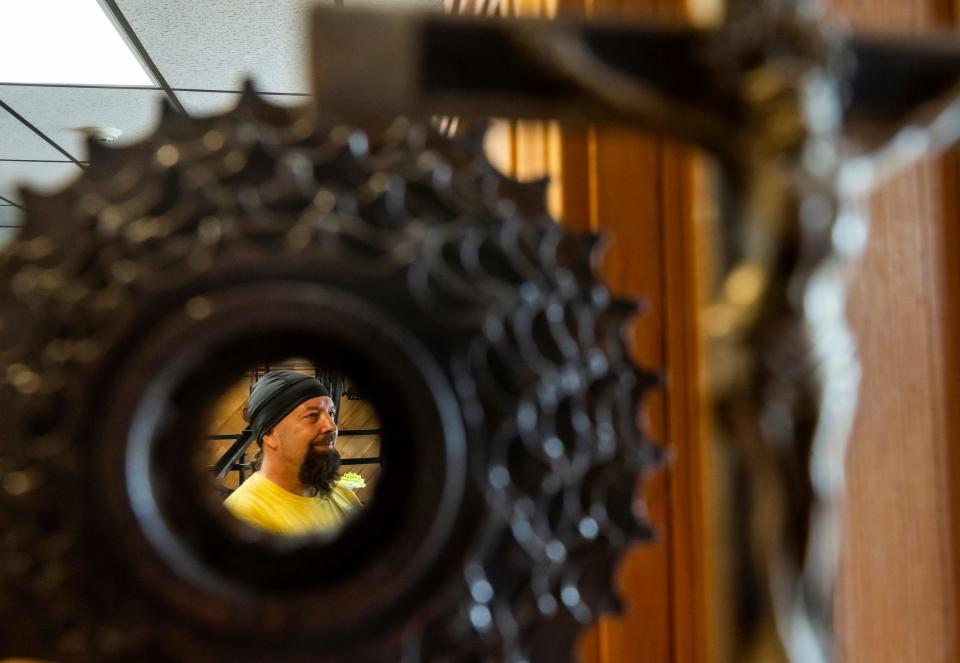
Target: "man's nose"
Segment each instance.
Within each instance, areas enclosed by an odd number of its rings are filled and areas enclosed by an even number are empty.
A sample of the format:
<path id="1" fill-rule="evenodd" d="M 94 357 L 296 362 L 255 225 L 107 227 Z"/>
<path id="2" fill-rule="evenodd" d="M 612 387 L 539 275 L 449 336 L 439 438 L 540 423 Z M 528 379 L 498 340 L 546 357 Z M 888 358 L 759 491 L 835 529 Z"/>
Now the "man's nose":
<path id="1" fill-rule="evenodd" d="M 323 415 L 320 419 L 320 425 L 322 433 L 327 433 L 337 430 L 337 425 L 332 416 L 327 415 Z"/>

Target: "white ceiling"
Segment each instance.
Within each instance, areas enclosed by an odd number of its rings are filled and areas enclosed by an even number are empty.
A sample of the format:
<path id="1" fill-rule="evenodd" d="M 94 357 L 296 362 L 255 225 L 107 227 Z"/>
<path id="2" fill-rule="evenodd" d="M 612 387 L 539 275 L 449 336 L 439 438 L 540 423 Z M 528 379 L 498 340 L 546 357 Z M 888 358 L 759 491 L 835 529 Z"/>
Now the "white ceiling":
<path id="1" fill-rule="evenodd" d="M 0 159 L 50 159 L 61 160 L 65 158 L 60 153 L 12 115 L 0 107 L 0 152 Z M 0 99 L 6 100 L 6 87 L 0 87 Z"/>
<path id="2" fill-rule="evenodd" d="M 118 0 L 117 4 L 167 81 L 174 89 L 239 90 L 246 72 L 252 75 L 260 90 L 274 92 L 307 92 L 309 88 L 306 72 L 308 22 L 306 17 L 313 2 L 309 0 L 205 0 L 168 0 L 160 4 L 154 0 Z"/>
<path id="3" fill-rule="evenodd" d="M 205 115 L 224 111 L 235 103 L 244 78 L 252 76 L 258 89 L 279 105 L 308 102 L 308 10 L 315 0 L 170 0 L 161 3 L 154 0 L 115 0 L 146 53 L 189 115 Z M 0 246 L 11 235 L 10 226 L 18 226 L 19 185 L 51 191 L 59 188 L 81 173 L 81 168 L 44 139 L 40 133 L 78 161 L 86 161 L 83 127 L 107 127 L 121 130 L 120 143 L 134 142 L 148 134 L 156 123 L 163 92 L 158 88 L 16 85 L 0 84 L 0 100 L 23 118 L 26 124 L 0 106 L 0 198 L 0 228 Z M 344 0 L 347 5 L 367 4 L 441 6 L 443 0 Z M 0 25 L 4 11 L 0 3 Z"/>
<path id="4" fill-rule="evenodd" d="M 128 143 L 148 135 L 156 122 L 157 112 L 164 95 L 162 91 L 154 89 L 127 89 L 52 87 L 4 85 L 0 87 L 0 98 L 76 159 L 86 161 L 84 134 L 78 130 L 84 127 L 110 127 L 122 130 L 121 138 Z M 16 158 L 34 158 L 33 145 L 39 139 L 34 132 L 27 130 L 34 137 L 30 142 L 18 147 Z M 50 146 L 49 151 L 60 160 L 66 158 Z M 5 157 L 8 150 L 4 149 L 0 151 L 0 158 Z"/>

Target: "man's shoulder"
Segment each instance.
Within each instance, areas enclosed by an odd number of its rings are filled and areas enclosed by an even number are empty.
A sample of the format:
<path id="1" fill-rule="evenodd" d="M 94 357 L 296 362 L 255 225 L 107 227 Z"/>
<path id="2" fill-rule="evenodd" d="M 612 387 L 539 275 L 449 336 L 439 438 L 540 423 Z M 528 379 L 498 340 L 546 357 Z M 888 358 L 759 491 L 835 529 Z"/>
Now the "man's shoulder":
<path id="1" fill-rule="evenodd" d="M 267 530 L 273 530 L 277 528 L 272 515 L 272 510 L 266 498 L 257 487 L 257 482 L 249 479 L 242 484 L 223 502 L 224 506 L 233 516 Z"/>
<path id="2" fill-rule="evenodd" d="M 338 480 L 334 485 L 333 492 L 341 498 L 341 499 L 354 505 L 360 505 L 361 503 L 359 499 L 350 487 L 340 480 Z"/>
<path id="3" fill-rule="evenodd" d="M 228 506 L 232 506 L 259 501 L 263 498 L 262 491 L 260 488 L 261 483 L 256 474 L 254 474 L 239 486 L 225 499 L 224 504 Z"/>

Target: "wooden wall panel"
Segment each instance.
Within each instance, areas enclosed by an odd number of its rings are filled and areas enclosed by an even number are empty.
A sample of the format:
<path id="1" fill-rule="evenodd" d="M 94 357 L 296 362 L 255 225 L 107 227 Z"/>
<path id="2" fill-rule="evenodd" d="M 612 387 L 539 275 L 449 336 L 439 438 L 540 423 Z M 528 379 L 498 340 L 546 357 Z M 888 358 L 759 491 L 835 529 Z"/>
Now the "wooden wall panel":
<path id="1" fill-rule="evenodd" d="M 616 295 L 627 297 L 644 297 L 647 309 L 635 322 L 632 336 L 635 358 L 644 365 L 659 371 L 665 371 L 664 336 L 663 265 L 661 227 L 662 210 L 659 174 L 661 159 L 660 140 L 622 129 L 598 129 L 596 137 L 596 227 L 606 233 L 609 243 L 603 263 L 604 280 Z M 645 495 L 650 514 L 658 529 L 658 541 L 637 547 L 625 558 L 619 585 L 627 598 L 625 616 L 605 620 L 601 625 L 601 662 L 633 660 L 657 662 L 673 660 L 671 654 L 670 542 L 673 531 L 670 520 L 670 477 L 661 471 L 647 486 Z M 666 439 L 666 398 L 662 391 L 647 404 L 646 412 L 654 435 L 661 441 Z"/>
<path id="2" fill-rule="evenodd" d="M 645 409 L 654 437 L 671 445 L 675 462 L 647 484 L 644 496 L 658 532 L 657 541 L 636 546 L 625 558 L 618 578 L 625 605 L 625 615 L 603 619 L 581 642 L 580 656 L 583 663 L 639 663 L 696 662 L 709 661 L 703 521 L 702 431 L 700 427 L 699 346 L 696 323 L 698 298 L 693 218 L 692 156 L 659 138 L 622 128 L 568 130 L 562 134 L 562 207 L 564 224 L 577 229 L 604 231 L 609 243 L 603 264 L 605 281 L 616 295 L 645 298 L 646 309 L 633 325 L 634 356 L 643 364 L 669 375 L 669 389 L 650 400 Z M 676 18 L 681 14 L 683 2 L 637 2 L 633 0 L 594 0 L 579 9 L 560 4 L 560 13 L 631 14 Z"/>
<path id="3" fill-rule="evenodd" d="M 710 660 L 704 542 L 704 482 L 701 395 L 699 389 L 700 359 L 697 326 L 698 289 L 692 203 L 695 194 L 691 178 L 694 160 L 691 154 L 661 139 L 625 129 L 604 128 L 564 136 L 563 210 L 565 222 L 574 227 L 603 230 L 611 241 L 604 263 L 605 281 L 617 295 L 646 297 L 648 307 L 634 326 L 635 357 L 643 364 L 667 374 L 669 387 L 648 402 L 646 410 L 655 437 L 671 445 L 674 463 L 647 484 L 644 496 L 659 535 L 655 542 L 636 546 L 625 558 L 618 582 L 625 601 L 625 615 L 605 619 L 581 644 L 581 660 L 587 663 L 627 663 L 704 662 Z M 595 0 L 586 5 L 588 14 L 628 14 L 681 19 L 686 5 L 680 1 Z"/>
<path id="4" fill-rule="evenodd" d="M 870 207 L 873 216 L 870 243 L 853 284 L 849 312 L 860 343 L 863 371 L 860 406 L 848 454 L 846 525 L 839 597 L 838 627 L 843 660 L 883 663 L 946 663 L 960 660 L 956 632 L 958 624 L 954 520 L 958 504 L 952 495 L 950 452 L 960 441 L 960 430 L 951 415 L 956 406 L 956 362 L 948 346 L 958 343 L 956 331 L 951 335 L 950 298 L 957 297 L 956 278 L 946 260 L 958 260 L 960 247 L 943 231 L 958 220 L 945 217 L 946 165 L 939 161 L 900 176 L 875 196 Z"/>
<path id="5" fill-rule="evenodd" d="M 848 312 L 860 342 L 863 373 L 860 406 L 848 454 L 846 524 L 838 603 L 837 624 L 842 660 L 878 663 L 943 663 L 960 661 L 957 536 L 960 424 L 954 415 L 960 394 L 958 300 L 960 249 L 956 195 L 960 182 L 955 153 L 904 173 L 878 191 L 871 200 L 872 227 L 869 243 L 852 285 Z M 833 2 L 832 13 L 848 18 L 856 28 L 880 32 L 919 33 L 955 26 L 951 4 L 932 0 L 855 2 Z"/>
<path id="6" fill-rule="evenodd" d="M 581 645 L 581 660 L 588 663 L 663 662 L 700 662 L 712 660 L 709 642 L 708 569 L 705 526 L 707 437 L 704 427 L 706 410 L 700 381 L 702 358 L 698 325 L 700 299 L 697 249 L 700 237 L 693 193 L 700 190 L 692 178 L 696 161 L 691 153 L 660 139 L 624 129 L 598 129 L 589 142 L 591 178 L 588 203 L 573 201 L 592 215 L 589 225 L 572 218 L 573 225 L 603 231 L 610 242 L 603 262 L 605 283 L 619 296 L 642 297 L 647 306 L 635 322 L 632 337 L 636 360 L 667 375 L 667 388 L 649 400 L 644 409 L 655 438 L 669 444 L 674 462 L 648 482 L 643 494 L 659 535 L 654 542 L 638 545 L 625 558 L 618 583 L 625 600 L 625 615 L 602 620 L 596 632 L 588 635 Z"/>
<path id="7" fill-rule="evenodd" d="M 698 302 L 692 175 L 694 160 L 691 154 L 658 138 L 623 128 L 557 128 L 539 123 L 506 123 L 496 126 L 487 144 L 493 162 L 523 180 L 548 174 L 561 186 L 551 189 L 551 208 L 568 227 L 582 231 L 603 231 L 609 244 L 602 264 L 605 281 L 617 296 L 645 298 L 646 308 L 632 329 L 634 355 L 640 363 L 669 375 L 670 388 L 651 399 L 644 409 L 655 438 L 670 444 L 675 462 L 648 483 L 643 494 L 658 532 L 656 541 L 634 547 L 626 556 L 617 577 L 626 608 L 623 616 L 606 618 L 584 634 L 578 651 L 583 663 L 697 663 L 709 661 L 704 543 L 703 434 L 701 429 L 700 350 L 697 330 Z M 631 13 L 679 17 L 685 4 L 680 0 L 560 0 L 554 7 L 560 15 Z M 516 0 L 501 9 L 504 15 L 552 15 L 554 6 L 542 0 Z"/>
<path id="8" fill-rule="evenodd" d="M 672 465 L 670 477 L 671 528 L 671 582 L 674 661 L 705 663 L 715 661 L 714 616 L 716 582 L 713 537 L 710 527 L 712 509 L 710 407 L 706 397 L 706 337 L 701 332 L 701 316 L 704 306 L 703 275 L 705 271 L 701 249 L 714 209 L 706 198 L 712 186 L 712 166 L 691 148 L 677 146 L 664 141 L 661 154 L 661 252 L 664 268 L 664 361 L 669 370 L 665 409 L 666 423 L 665 439 L 683 456 Z"/>
<path id="9" fill-rule="evenodd" d="M 699 425 L 699 359 L 696 326 L 697 286 L 692 225 L 691 156 L 659 138 L 618 127 L 565 132 L 562 140 L 563 220 L 570 227 L 604 231 L 610 243 L 604 261 L 604 280 L 617 295 L 645 297 L 648 306 L 633 328 L 635 356 L 641 363 L 669 375 L 670 389 L 652 399 L 645 408 L 655 437 L 670 444 L 676 460 L 648 484 L 644 496 L 658 531 L 657 541 L 635 547 L 625 558 L 618 582 L 625 601 L 625 615 L 604 619 L 581 643 L 581 660 L 590 663 L 709 661 L 704 560 L 700 554 L 703 542 L 703 468 L 699 466 L 702 437 Z M 591 13 L 629 13 L 675 17 L 681 13 L 682 2 L 645 3 L 596 0 L 585 7 Z"/>

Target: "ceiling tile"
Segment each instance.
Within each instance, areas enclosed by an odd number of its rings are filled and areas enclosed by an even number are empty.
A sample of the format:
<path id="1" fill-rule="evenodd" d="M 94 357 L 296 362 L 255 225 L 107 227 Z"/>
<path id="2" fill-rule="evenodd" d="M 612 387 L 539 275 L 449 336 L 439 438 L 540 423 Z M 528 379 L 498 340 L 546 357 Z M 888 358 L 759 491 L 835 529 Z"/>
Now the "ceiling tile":
<path id="1" fill-rule="evenodd" d="M 84 133 L 80 129 L 87 127 L 105 127 L 119 129 L 121 133 L 118 144 L 133 142 L 149 134 L 158 122 L 162 92 L 154 89 L 132 89 L 19 86 L 0 86 L 0 96 L 21 115 L 81 162 L 87 159 Z M 64 157 L 51 149 L 59 160 Z M 0 135 L 5 135 L 1 126 Z"/>
<path id="2" fill-rule="evenodd" d="M 240 98 L 240 93 L 214 92 L 193 92 L 177 91 L 176 95 L 188 113 L 195 116 L 202 116 L 223 113 L 234 107 Z M 292 106 L 309 103 L 311 97 L 302 95 L 273 95 L 268 94 L 262 95 L 268 102 L 280 106 Z"/>
<path id="3" fill-rule="evenodd" d="M 208 0 L 170 0 L 160 3 L 155 0 L 117 0 L 117 4 L 169 85 L 175 89 L 240 90 L 243 80 L 250 75 L 260 91 L 269 92 L 308 92 L 311 88 L 308 75 L 309 8 L 317 4 L 334 4 L 333 0 Z M 348 3 L 397 7 L 401 6 L 442 7 L 442 0 L 347 0 Z"/>
<path id="4" fill-rule="evenodd" d="M 306 75 L 308 12 L 315 0 L 250 0 L 243 2 L 232 0 L 169 0 L 160 4 L 154 0 L 118 0 L 118 5 L 156 65 L 171 87 L 210 90 L 239 90 L 245 72 L 249 72 L 260 89 L 272 92 L 306 92 L 309 88 Z"/>
<path id="5" fill-rule="evenodd" d="M 79 167 L 71 163 L 45 163 L 0 161 L 0 196 L 16 202 L 20 200 L 16 190 L 20 186 L 25 186 L 42 191 L 57 191 L 82 173 Z"/>
<path id="6" fill-rule="evenodd" d="M 64 160 L 64 156 L 16 118 L 5 109 L 0 106 L 0 159 Z M 0 86 L 0 99 L 6 103 L 18 113 L 26 118 L 23 110 L 7 95 L 5 86 Z"/>
<path id="7" fill-rule="evenodd" d="M 15 225 L 19 225 L 23 222 L 20 218 L 21 209 L 15 206 L 3 204 L 0 207 L 0 227 Z"/>

